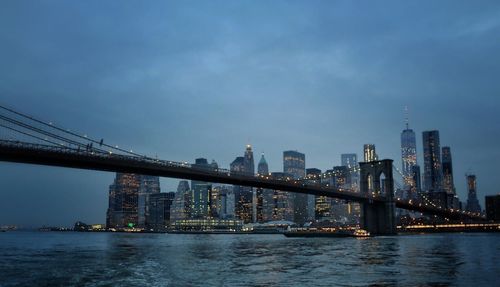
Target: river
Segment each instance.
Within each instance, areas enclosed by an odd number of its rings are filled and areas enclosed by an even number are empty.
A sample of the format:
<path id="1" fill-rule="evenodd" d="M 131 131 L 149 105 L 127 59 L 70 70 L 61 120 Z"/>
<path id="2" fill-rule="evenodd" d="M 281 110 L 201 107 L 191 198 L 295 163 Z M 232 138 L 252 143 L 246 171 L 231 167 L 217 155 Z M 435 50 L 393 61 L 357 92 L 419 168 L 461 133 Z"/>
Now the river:
<path id="1" fill-rule="evenodd" d="M 28 232 L 16 231 L 0 233 L 0 286 L 229 286 L 364 286 L 368 285 L 391 286 L 500 286 L 500 234 L 479 233 L 410 235 L 361 239 L 351 238 L 287 238 L 282 235 L 206 235 L 53 232 Z"/>

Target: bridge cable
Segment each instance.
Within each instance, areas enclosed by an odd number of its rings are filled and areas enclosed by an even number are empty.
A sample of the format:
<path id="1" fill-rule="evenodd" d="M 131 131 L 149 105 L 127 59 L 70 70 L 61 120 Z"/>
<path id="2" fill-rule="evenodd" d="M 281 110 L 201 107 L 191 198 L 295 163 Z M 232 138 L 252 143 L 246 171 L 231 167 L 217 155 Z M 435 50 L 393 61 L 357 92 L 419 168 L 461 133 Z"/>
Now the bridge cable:
<path id="1" fill-rule="evenodd" d="M 0 108 L 20 116 L 36 122 L 42 124 L 46 126 L 60 131 L 71 135 L 103 146 L 129 154 L 140 157 L 143 157 L 150 158 L 143 155 L 139 154 L 123 149 L 119 148 L 115 146 L 109 145 L 85 136 L 83 136 L 65 129 L 61 128 L 50 123 L 47 123 L 30 116 L 21 113 L 1 105 L 0 104 Z M 81 144 L 84 145 L 85 147 L 85 144 Z"/>

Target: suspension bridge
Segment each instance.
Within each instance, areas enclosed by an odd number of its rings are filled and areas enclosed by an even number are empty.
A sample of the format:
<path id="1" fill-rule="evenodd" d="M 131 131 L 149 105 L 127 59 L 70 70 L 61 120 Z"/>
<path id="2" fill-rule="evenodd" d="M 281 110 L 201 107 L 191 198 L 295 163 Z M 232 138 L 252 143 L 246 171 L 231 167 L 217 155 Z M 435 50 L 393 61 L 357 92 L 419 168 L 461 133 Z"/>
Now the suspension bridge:
<path id="1" fill-rule="evenodd" d="M 0 161 L 115 172 L 132 173 L 237 185 L 330 197 L 360 203 L 362 207 L 362 226 L 373 234 L 395 234 L 395 208 L 399 208 L 454 219 L 484 220 L 482 215 L 436 205 L 429 201 L 424 196 L 422 200 L 406 200 L 394 197 L 393 160 L 387 160 L 359 163 L 360 179 L 360 192 L 323 185 L 317 181 L 303 179 L 283 178 L 277 179 L 265 174 L 251 174 L 232 171 L 222 168 L 206 168 L 184 162 L 164 160 L 134 152 L 106 142 L 102 139 L 96 138 L 67 129 L 53 123 L 41 120 L 4 106 L 0 106 Z M 380 180 L 382 173 L 386 180 Z"/>

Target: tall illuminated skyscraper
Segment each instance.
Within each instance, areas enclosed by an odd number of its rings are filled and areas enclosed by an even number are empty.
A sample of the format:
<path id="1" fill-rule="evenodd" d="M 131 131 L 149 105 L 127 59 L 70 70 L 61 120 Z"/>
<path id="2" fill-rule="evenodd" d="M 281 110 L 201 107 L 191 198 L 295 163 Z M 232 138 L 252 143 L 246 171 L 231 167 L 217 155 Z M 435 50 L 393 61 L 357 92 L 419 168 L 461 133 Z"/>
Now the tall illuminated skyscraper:
<path id="1" fill-rule="evenodd" d="M 140 184 L 140 175 L 123 173 L 117 173 L 114 181 L 109 188 L 109 206 L 108 206 L 106 222 L 107 228 L 123 228 L 129 226 L 136 226 L 138 223 L 138 196 Z"/>
<path id="2" fill-rule="evenodd" d="M 423 141 L 424 163 L 424 189 L 428 192 L 437 192 L 441 191 L 442 187 L 442 178 L 441 155 L 439 133 L 440 132 L 436 130 L 431 131 L 423 131 Z"/>
<path id="3" fill-rule="evenodd" d="M 409 127 L 408 119 L 406 119 L 406 128 L 402 131 L 401 136 L 401 147 L 402 165 L 403 181 L 404 179 L 405 190 L 412 190 L 416 185 L 414 178 L 414 168 L 417 164 L 416 139 L 415 132 L 411 129 Z"/>
<path id="4" fill-rule="evenodd" d="M 297 151 L 283 151 L 283 163 L 284 173 L 291 175 L 294 179 L 305 178 L 305 154 L 301 153 Z M 308 216 L 307 208 L 308 202 L 308 198 L 306 194 L 299 194 L 297 193 L 292 195 L 294 199 L 294 204 L 293 202 L 294 210 L 294 222 L 302 226 L 307 220 Z"/>
<path id="5" fill-rule="evenodd" d="M 450 147 L 443 147 L 442 150 L 442 162 L 443 184 L 443 188 L 448 194 L 452 194 L 455 195 L 455 189 L 454 185 L 453 174 L 452 157 Z"/>
<path id="6" fill-rule="evenodd" d="M 241 186 L 234 186 L 233 188 L 235 199 L 235 211 L 236 217 L 244 221 L 244 223 L 249 223 L 255 221 L 257 216 L 256 213 L 257 212 L 255 202 L 258 200 L 254 199 L 253 189 L 251 187 Z M 230 171 L 235 172 L 244 173 L 253 175 L 255 172 L 254 167 L 254 163 L 253 152 L 251 146 L 247 144 L 245 152 L 243 157 L 237 157 L 230 165 Z"/>

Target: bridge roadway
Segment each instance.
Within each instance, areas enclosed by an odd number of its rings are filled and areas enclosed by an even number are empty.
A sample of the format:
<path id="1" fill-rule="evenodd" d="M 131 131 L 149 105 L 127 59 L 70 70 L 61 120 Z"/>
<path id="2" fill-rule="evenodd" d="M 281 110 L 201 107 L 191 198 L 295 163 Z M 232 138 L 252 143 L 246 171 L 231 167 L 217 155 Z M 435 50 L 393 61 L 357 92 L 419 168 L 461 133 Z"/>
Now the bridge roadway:
<path id="1" fill-rule="evenodd" d="M 94 150 L 78 149 L 69 147 L 35 144 L 17 141 L 0 140 L 0 161 L 43 165 L 114 172 L 133 173 L 147 175 L 203 181 L 261 188 L 330 197 L 354 202 L 376 204 L 385 204 L 385 198 L 380 196 L 367 196 L 347 190 L 342 190 L 292 179 L 281 180 L 262 175 L 252 175 L 237 173 L 224 169 L 201 168 L 190 164 L 155 159 L 147 157 L 132 156 Z M 424 204 L 414 204 L 396 199 L 395 203 L 396 207 L 419 212 L 439 215 L 451 218 L 467 217 L 473 219 L 483 219 L 481 217 L 456 211 L 428 206 Z"/>

